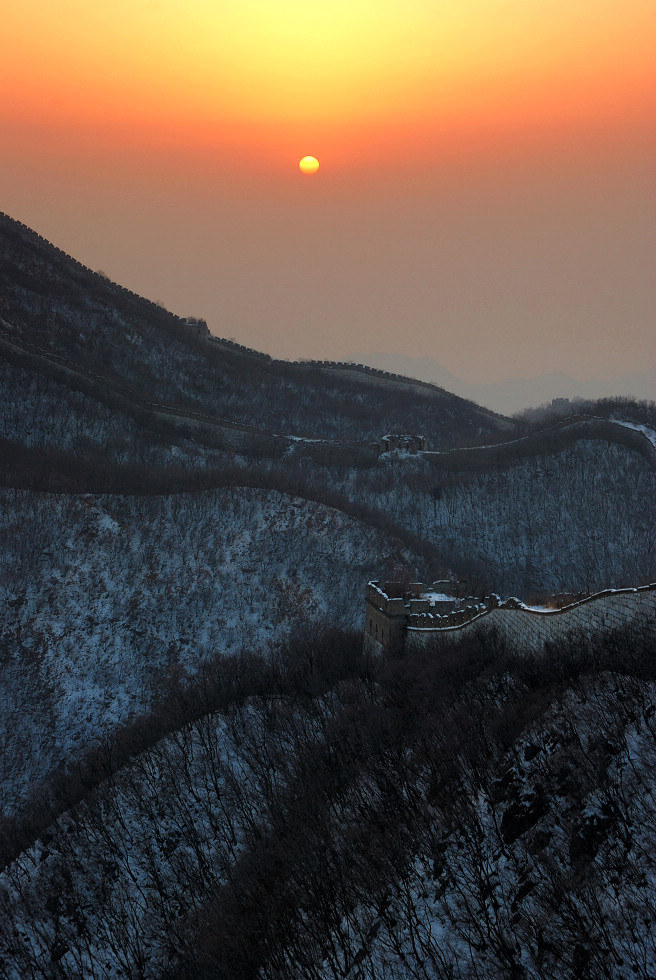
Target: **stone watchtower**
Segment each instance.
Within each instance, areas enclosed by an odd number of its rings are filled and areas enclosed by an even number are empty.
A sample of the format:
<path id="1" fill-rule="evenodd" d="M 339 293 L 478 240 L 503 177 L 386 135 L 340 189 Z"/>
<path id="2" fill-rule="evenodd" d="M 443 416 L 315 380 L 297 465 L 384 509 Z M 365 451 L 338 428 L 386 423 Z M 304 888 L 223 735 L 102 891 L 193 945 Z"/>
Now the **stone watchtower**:
<path id="1" fill-rule="evenodd" d="M 403 451 L 413 453 L 422 452 L 426 450 L 426 439 L 423 435 L 415 434 L 406 434 L 390 433 L 382 437 L 381 444 L 382 452 Z"/>
<path id="2" fill-rule="evenodd" d="M 377 653 L 387 652 L 395 654 L 402 653 L 405 643 L 409 626 L 436 627 L 443 616 L 447 616 L 460 608 L 461 600 L 458 593 L 462 593 L 461 583 L 450 581 L 439 581 L 430 586 L 419 583 L 409 583 L 372 581 L 367 584 L 365 604 L 365 627 L 364 648 L 366 652 Z"/>
<path id="3" fill-rule="evenodd" d="M 406 587 L 400 583 L 383 583 L 372 581 L 367 584 L 365 606 L 365 651 L 379 654 L 384 650 L 399 650 L 404 646 L 407 611 L 404 598 Z"/>

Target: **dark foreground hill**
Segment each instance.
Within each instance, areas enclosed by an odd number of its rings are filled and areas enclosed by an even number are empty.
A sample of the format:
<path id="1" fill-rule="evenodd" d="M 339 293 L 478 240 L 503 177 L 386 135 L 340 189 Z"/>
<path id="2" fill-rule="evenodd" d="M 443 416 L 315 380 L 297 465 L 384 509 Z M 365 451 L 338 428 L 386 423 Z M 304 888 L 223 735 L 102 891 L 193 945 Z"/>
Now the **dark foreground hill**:
<path id="1" fill-rule="evenodd" d="M 357 636 L 335 632 L 298 638 L 271 664 L 253 657 L 227 663 L 218 660 L 190 686 L 169 685 L 154 716 L 135 725 L 122 742 L 109 741 L 69 777 L 70 807 L 0 875 L 0 963 L 7 977 L 101 977 L 296 980 L 435 980 L 651 978 L 656 970 L 656 783 L 656 684 L 653 649 L 637 646 L 630 634 L 609 636 L 592 644 L 577 636 L 537 657 L 522 657 L 483 636 L 458 647 L 427 649 L 402 661 L 372 662 L 363 658 Z"/>

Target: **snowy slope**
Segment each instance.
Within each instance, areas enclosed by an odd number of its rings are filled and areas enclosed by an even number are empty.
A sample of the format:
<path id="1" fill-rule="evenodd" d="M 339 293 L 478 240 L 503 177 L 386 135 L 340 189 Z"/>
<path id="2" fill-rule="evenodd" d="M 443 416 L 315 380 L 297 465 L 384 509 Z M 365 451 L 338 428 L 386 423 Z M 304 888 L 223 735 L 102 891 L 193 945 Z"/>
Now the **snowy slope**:
<path id="1" fill-rule="evenodd" d="M 402 567 L 418 560 L 381 535 L 333 509 L 273 492 L 237 489 L 166 497 L 97 497 L 1 492 L 0 536 L 3 552 L 0 583 L 0 620 L 4 646 L 0 735 L 6 764 L 1 788 L 3 812 L 13 812 L 36 779 L 145 707 L 166 671 L 177 665 L 189 670 L 216 654 L 265 649 L 296 627 L 310 630 L 329 625 L 359 628 L 363 614 L 362 585 L 380 568 L 381 556 Z"/>
<path id="2" fill-rule="evenodd" d="M 487 653 L 477 666 L 409 658 L 401 670 L 381 667 L 375 685 L 352 681 L 316 698 L 253 697 L 184 726 L 104 781 L 0 874 L 0 960 L 7 976 L 151 977 L 180 975 L 335 980 L 345 976 L 363 980 L 521 977 L 525 980 L 652 977 L 656 968 L 656 803 L 656 682 L 643 649 L 630 664 L 630 647 L 609 645 L 583 653 L 564 647 L 558 654 L 570 660 L 565 672 L 526 663 L 521 670 L 508 652 L 468 648 L 469 657 Z M 606 668 L 621 648 L 629 655 L 617 671 Z"/>

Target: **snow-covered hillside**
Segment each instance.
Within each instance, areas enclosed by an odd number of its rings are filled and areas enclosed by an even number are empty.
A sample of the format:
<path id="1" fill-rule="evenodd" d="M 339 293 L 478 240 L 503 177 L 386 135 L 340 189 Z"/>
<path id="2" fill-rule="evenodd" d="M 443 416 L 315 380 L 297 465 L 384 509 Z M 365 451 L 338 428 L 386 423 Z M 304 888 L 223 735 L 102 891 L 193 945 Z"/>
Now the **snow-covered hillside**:
<path id="1" fill-rule="evenodd" d="M 581 977 L 650 978 L 656 975 L 656 785 L 656 731 L 654 724 L 656 685 L 610 675 L 586 679 L 556 698 L 541 721 L 526 728 L 491 779 L 472 772 L 464 777 L 447 819 L 439 806 L 423 828 L 420 847 L 390 892 L 387 908 L 362 907 L 356 918 L 365 949 L 358 976 L 374 980 L 420 975 L 426 980 L 516 977 L 577 979 Z M 336 976 L 333 964 L 326 964 L 324 978 Z"/>
<path id="2" fill-rule="evenodd" d="M 301 980 L 506 979 L 652 978 L 656 969 L 656 863 L 654 848 L 656 829 L 656 680 L 650 652 L 620 636 L 597 645 L 562 644 L 551 664 L 474 642 L 449 655 L 410 656 L 403 664 L 378 664 L 373 684 L 358 676 L 314 697 L 272 695 L 239 699 L 178 729 L 99 784 L 0 874 L 0 961 L 11 980 L 27 976 L 256 978 Z"/>
<path id="3" fill-rule="evenodd" d="M 0 975 L 13 979 L 254 980 L 598 980 L 656 976 L 655 656 L 641 632 L 568 637 L 536 655 L 519 655 L 501 635 L 472 633 L 462 644 L 408 651 L 403 659 L 368 657 L 362 643 L 365 584 L 371 578 L 408 582 L 463 577 L 471 594 L 514 593 L 537 604 L 548 594 L 638 585 L 656 579 L 654 404 L 600 404 L 601 419 L 506 420 L 437 388 L 344 365 L 287 363 L 205 336 L 191 325 L 80 266 L 24 227 L 0 214 L 0 861 Z M 418 440 L 401 436 L 402 450 L 385 452 L 384 434 L 424 435 L 431 453 L 414 453 Z"/>
<path id="4" fill-rule="evenodd" d="M 396 380 L 363 371 L 343 371 L 322 366 L 276 361 L 233 344 L 196 338 L 176 316 L 86 270 L 25 227 L 0 214 L 0 312 L 8 335 L 131 388 L 155 402 L 189 408 L 232 421 L 305 436 L 335 439 L 376 441 L 390 428 L 400 431 L 426 430 L 434 447 L 456 445 L 463 439 L 476 440 L 515 431 L 517 424 L 443 390 L 402 379 Z"/>
<path id="5" fill-rule="evenodd" d="M 633 585 L 656 577 L 656 471 L 644 458 L 621 446 L 582 441 L 571 448 L 478 473 L 446 473 L 435 470 L 426 456 L 382 457 L 376 466 L 364 471 L 323 471 L 298 464 L 309 486 L 325 485 L 384 514 L 393 515 L 395 522 L 436 547 L 444 564 L 472 578 L 477 588 L 524 596 L 533 591 L 590 590 Z"/>
<path id="6" fill-rule="evenodd" d="M 83 497 L 2 491 L 0 519 L 0 617 L 3 642 L 3 671 L 0 719 L 3 758 L 2 811 L 14 812 L 39 778 L 147 706 L 164 673 L 179 665 L 189 671 L 215 654 L 268 650 L 294 629 L 309 631 L 331 625 L 360 629 L 363 612 L 362 586 L 384 562 L 390 567 L 416 567 L 417 556 L 336 510 L 271 491 L 235 489 L 160 497 Z"/>

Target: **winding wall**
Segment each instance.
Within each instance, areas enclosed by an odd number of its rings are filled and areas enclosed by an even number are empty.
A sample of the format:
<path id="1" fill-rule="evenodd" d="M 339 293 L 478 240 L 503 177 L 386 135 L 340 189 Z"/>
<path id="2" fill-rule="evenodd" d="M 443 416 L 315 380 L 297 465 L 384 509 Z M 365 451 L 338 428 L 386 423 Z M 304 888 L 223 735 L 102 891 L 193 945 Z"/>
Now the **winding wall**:
<path id="1" fill-rule="evenodd" d="M 414 649 L 436 639 L 457 641 L 478 630 L 495 631 L 516 650 L 529 653 L 543 653 L 546 644 L 563 639 L 575 632 L 589 637 L 629 627 L 641 638 L 656 644 L 656 582 L 644 587 L 602 593 L 560 610 L 539 611 L 520 606 L 516 608 L 502 606 L 480 615 L 461 625 L 442 628 L 408 626 L 406 636 L 406 649 Z"/>

